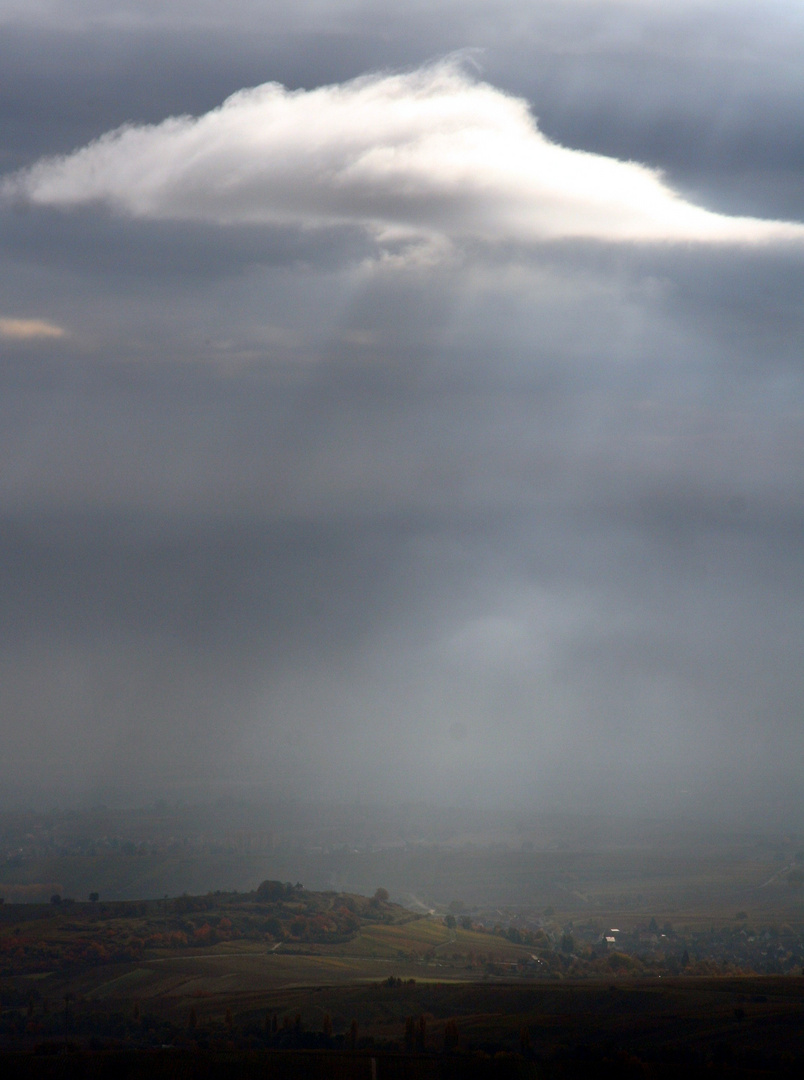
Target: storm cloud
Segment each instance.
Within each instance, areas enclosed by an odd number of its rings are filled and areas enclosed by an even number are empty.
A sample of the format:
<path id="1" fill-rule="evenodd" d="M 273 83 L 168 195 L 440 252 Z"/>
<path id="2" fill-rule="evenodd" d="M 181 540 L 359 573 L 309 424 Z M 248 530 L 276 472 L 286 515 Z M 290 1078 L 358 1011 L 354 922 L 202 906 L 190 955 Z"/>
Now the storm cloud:
<path id="1" fill-rule="evenodd" d="M 36 21 L 5 5 L 4 124 L 0 308 L 0 683 L 5 801 L 198 795 L 224 787 L 303 797 L 384 798 L 693 813 L 800 822 L 804 477 L 802 431 L 804 254 L 801 250 L 804 38 L 789 4 L 507 3 L 485 5 L 271 4 L 220 6 L 41 4 Z M 437 58 L 472 48 L 471 61 Z"/>

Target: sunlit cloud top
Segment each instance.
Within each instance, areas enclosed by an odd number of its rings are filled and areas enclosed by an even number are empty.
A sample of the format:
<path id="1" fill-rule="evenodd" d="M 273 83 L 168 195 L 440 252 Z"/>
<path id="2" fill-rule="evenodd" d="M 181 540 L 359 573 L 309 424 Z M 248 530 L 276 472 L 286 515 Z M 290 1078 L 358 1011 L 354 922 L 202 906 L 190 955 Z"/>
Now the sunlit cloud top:
<path id="1" fill-rule="evenodd" d="M 717 214 L 687 202 L 650 167 L 560 146 L 541 134 L 526 102 L 474 78 L 452 60 L 404 74 L 374 75 L 309 91 L 289 91 L 274 82 L 241 91 L 201 117 L 173 117 L 153 126 L 125 126 L 64 157 L 44 159 L 3 183 L 4 196 L 42 205 L 68 207 L 97 202 L 140 218 L 187 220 L 223 224 L 296 224 L 306 228 L 350 224 L 364 228 L 378 239 L 403 236 L 527 244 L 569 238 L 587 238 L 605 241 L 752 243 L 804 238 L 804 225 Z"/>
<path id="2" fill-rule="evenodd" d="M 24 340 L 44 338 L 59 338 L 65 336 L 65 330 L 57 325 L 41 319 L 32 319 L 0 317 L 0 338 L 8 340 Z"/>

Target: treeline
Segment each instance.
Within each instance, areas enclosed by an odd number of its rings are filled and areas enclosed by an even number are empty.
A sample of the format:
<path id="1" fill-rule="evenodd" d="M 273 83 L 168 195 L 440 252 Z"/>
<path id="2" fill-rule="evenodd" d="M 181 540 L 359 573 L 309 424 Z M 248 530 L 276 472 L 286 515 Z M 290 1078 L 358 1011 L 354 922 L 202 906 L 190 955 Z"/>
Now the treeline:
<path id="1" fill-rule="evenodd" d="M 209 946 L 230 941 L 336 944 L 351 940 L 363 921 L 392 921 L 394 908 L 382 889 L 371 899 L 347 894 L 307 892 L 299 883 L 263 882 L 256 892 L 183 896 L 161 901 L 66 903 L 0 907 L 0 978 L 124 962 L 140 962 L 147 954 Z"/>

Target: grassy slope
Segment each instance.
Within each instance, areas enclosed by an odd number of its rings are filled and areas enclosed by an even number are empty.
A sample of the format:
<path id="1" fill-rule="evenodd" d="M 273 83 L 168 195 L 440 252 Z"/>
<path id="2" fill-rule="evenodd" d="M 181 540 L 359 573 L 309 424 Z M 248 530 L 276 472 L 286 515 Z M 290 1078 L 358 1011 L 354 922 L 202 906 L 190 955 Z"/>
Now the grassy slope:
<path id="1" fill-rule="evenodd" d="M 475 979 L 478 973 L 466 967 L 470 953 L 492 954 L 499 963 L 515 963 L 518 958 L 530 956 L 529 950 L 496 937 L 460 930 L 449 931 L 439 919 L 420 919 L 390 925 L 365 923 L 352 940 L 334 945 L 284 943 L 274 946 L 246 941 L 228 942 L 203 948 L 152 950 L 138 962 L 87 967 L 68 974 L 55 972 L 41 981 L 42 992 L 57 994 L 68 985 L 88 1000 L 154 1000 L 163 998 L 188 999 L 258 993 L 294 986 L 354 984 L 385 979 L 389 976 L 420 980 Z M 81 927 L 79 919 L 58 921 L 50 918 L 46 925 L 52 933 L 68 936 Z"/>

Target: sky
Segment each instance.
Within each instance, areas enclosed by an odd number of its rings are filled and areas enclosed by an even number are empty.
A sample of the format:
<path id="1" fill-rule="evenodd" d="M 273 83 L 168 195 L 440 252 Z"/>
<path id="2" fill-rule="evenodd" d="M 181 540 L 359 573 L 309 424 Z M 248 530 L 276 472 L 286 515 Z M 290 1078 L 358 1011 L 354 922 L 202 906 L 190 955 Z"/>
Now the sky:
<path id="1" fill-rule="evenodd" d="M 791 0 L 410 0 L 232 0 L 228 3 L 0 0 L 0 802 L 11 804 L 207 797 L 220 791 L 292 798 L 445 803 L 687 815 L 802 826 L 804 559 L 804 13 Z"/>

